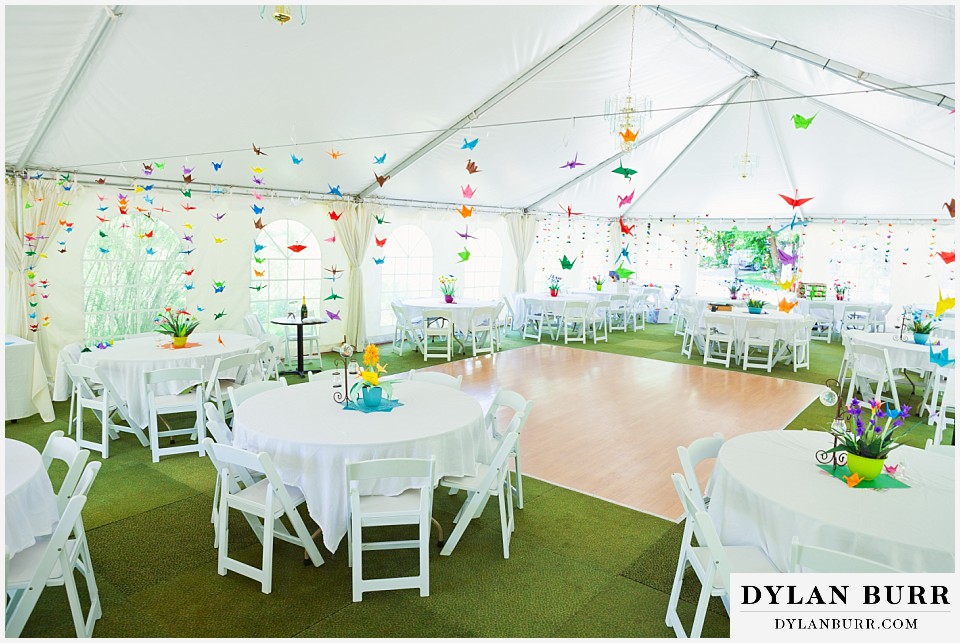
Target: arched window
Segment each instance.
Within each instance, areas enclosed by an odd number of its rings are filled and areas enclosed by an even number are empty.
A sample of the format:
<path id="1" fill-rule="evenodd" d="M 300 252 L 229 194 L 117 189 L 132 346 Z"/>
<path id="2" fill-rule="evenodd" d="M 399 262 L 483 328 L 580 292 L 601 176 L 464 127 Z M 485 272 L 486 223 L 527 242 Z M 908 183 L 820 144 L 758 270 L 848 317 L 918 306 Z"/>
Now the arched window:
<path id="1" fill-rule="evenodd" d="M 389 303 L 396 299 L 428 296 L 435 291 L 433 269 L 433 251 L 430 241 L 419 227 L 411 225 L 401 225 L 393 230 L 385 247 L 384 262 L 380 267 L 381 289 L 381 326 L 393 326 L 394 316 Z"/>
<path id="2" fill-rule="evenodd" d="M 489 228 L 481 228 L 473 235 L 478 238 L 468 241 L 467 245 L 471 252 L 470 258 L 464 265 L 463 293 L 465 297 L 486 300 L 495 300 L 500 298 L 501 294 L 500 290 L 503 253 L 502 244 L 494 231 Z"/>
<path id="3" fill-rule="evenodd" d="M 324 315 L 324 303 L 335 313 L 339 312 L 338 300 L 322 301 L 333 291 L 342 296 L 345 286 L 344 273 L 333 274 L 322 270 L 321 249 L 314 234 L 302 223 L 290 220 L 279 220 L 266 225 L 256 237 L 251 267 L 251 309 L 271 332 L 284 337 L 284 327 L 268 324 L 269 319 L 285 316 L 288 311 L 294 311 L 299 318 L 302 297 L 306 297 L 308 310 L 311 317 Z"/>
<path id="4" fill-rule="evenodd" d="M 186 279 L 180 241 L 175 232 L 163 222 L 146 217 L 117 215 L 100 225 L 98 231 L 90 237 L 84 250 L 83 263 L 84 337 L 86 342 L 115 339 L 132 334 L 153 331 L 156 315 L 166 306 L 178 308 L 186 306 Z"/>

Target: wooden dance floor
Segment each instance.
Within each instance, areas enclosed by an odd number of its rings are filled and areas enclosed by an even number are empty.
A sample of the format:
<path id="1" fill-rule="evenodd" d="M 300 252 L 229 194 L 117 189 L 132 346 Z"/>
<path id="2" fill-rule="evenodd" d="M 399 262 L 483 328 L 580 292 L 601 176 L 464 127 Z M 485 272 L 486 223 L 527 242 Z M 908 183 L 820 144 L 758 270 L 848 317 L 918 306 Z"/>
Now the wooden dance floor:
<path id="1" fill-rule="evenodd" d="M 681 471 L 676 448 L 719 431 L 728 439 L 739 434 L 785 427 L 820 394 L 821 386 L 730 370 L 712 369 L 691 365 L 550 345 L 537 345 L 435 366 L 428 369 L 464 376 L 462 389 L 477 398 L 486 409 L 499 387 L 515 390 L 535 404 L 521 436 L 523 474 L 674 520 L 683 514 L 669 475 Z"/>

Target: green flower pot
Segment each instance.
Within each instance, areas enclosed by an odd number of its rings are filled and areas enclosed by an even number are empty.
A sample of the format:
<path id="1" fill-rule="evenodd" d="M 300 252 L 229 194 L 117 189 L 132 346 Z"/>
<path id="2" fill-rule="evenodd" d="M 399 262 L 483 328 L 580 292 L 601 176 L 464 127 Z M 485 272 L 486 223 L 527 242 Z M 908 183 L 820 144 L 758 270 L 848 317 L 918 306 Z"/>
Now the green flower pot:
<path id="1" fill-rule="evenodd" d="M 850 470 L 852 474 L 855 473 L 865 480 L 872 480 L 878 477 L 882 473 L 885 460 L 881 459 L 866 458 L 852 453 L 847 453 L 847 466 Z"/>

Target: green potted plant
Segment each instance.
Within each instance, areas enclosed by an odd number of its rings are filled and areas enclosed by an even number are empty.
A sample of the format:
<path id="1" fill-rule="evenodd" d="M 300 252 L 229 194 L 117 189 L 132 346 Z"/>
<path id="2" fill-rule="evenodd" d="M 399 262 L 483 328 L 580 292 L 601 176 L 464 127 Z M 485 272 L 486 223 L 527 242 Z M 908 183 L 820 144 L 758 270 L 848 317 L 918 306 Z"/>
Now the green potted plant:
<path id="1" fill-rule="evenodd" d="M 880 400 L 875 400 L 866 405 L 855 397 L 846 411 L 854 421 L 853 430 L 843 421 L 835 422 L 830 431 L 838 440 L 838 445 L 830 449 L 826 453 L 846 452 L 846 463 L 852 474 L 857 474 L 862 480 L 873 480 L 882 473 L 884 462 L 889 452 L 901 445 L 895 439 L 894 432 L 902 427 L 911 407 L 903 405 L 900 410 L 892 409 L 887 405 L 886 410 Z M 869 412 L 869 417 L 864 421 L 865 410 Z M 908 431 L 904 431 L 896 438 L 901 438 Z"/>
<path id="2" fill-rule="evenodd" d="M 591 279 L 595 286 L 597 291 L 601 291 L 605 280 L 600 275 L 596 275 L 591 277 Z"/>
<path id="3" fill-rule="evenodd" d="M 925 318 L 920 311 L 913 312 L 913 319 L 911 323 L 913 334 L 914 342 L 918 344 L 924 345 L 928 343 L 930 334 L 936 329 L 935 320 L 930 318 Z"/>
<path id="4" fill-rule="evenodd" d="M 170 335 L 172 339 L 172 344 L 174 348 L 183 348 L 186 344 L 188 336 L 196 329 L 199 324 L 199 320 L 193 318 L 189 312 L 183 309 L 173 312 L 171 307 L 166 307 L 163 312 L 155 320 L 155 331 L 163 334 Z"/>
<path id="5" fill-rule="evenodd" d="M 750 298 L 747 303 L 748 312 L 752 314 L 760 314 L 763 308 L 766 304 L 766 301 Z"/>

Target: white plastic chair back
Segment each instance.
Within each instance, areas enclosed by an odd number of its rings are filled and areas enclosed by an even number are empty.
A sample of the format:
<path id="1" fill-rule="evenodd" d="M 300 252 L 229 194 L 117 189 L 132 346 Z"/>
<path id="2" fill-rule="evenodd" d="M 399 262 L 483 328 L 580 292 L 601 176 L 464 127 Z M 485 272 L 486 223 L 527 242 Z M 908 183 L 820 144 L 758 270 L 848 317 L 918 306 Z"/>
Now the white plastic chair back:
<path id="1" fill-rule="evenodd" d="M 67 472 L 57 492 L 57 503 L 58 511 L 62 512 L 66 506 L 68 499 L 74 495 L 79 481 L 90 453 L 89 451 L 80 448 L 76 441 L 65 437 L 62 431 L 54 431 L 50 435 L 41 454 L 44 467 L 48 472 L 53 461 L 57 460 L 66 464 Z"/>
<path id="2" fill-rule="evenodd" d="M 412 381 L 419 381 L 446 386 L 452 388 L 459 390 L 462 384 L 463 374 L 455 377 L 446 373 L 426 371 L 411 370 L 407 378 Z"/>
<path id="3" fill-rule="evenodd" d="M 815 573 L 898 573 L 902 571 L 881 563 L 845 552 L 809 545 L 801 544 L 798 537 L 794 536 L 792 540 L 789 572 L 794 573 L 808 572 Z"/>
<path id="4" fill-rule="evenodd" d="M 217 443 L 233 445 L 233 435 L 231 430 L 216 405 L 211 402 L 204 403 L 207 433 L 211 435 Z"/>
<path id="5" fill-rule="evenodd" d="M 278 380 L 262 381 L 253 383 L 238 387 L 230 387 L 228 390 L 228 395 L 231 402 L 231 407 L 235 410 L 246 400 L 258 394 L 271 390 L 287 386 L 286 379 L 282 377 Z"/>
<path id="6" fill-rule="evenodd" d="M 690 485 L 689 489 L 691 497 L 699 510 L 706 511 L 714 482 L 713 473 L 709 476 L 706 486 L 701 487 L 696 471 L 697 465 L 705 460 L 717 458 L 720 449 L 724 442 L 724 437 L 721 433 L 717 432 L 710 437 L 698 438 L 687 447 L 681 446 L 677 447 L 678 454 L 685 479 Z"/>
<path id="7" fill-rule="evenodd" d="M 452 321 L 449 317 L 449 312 L 441 309 L 423 310 L 421 327 L 423 356 L 425 362 L 431 357 L 445 357 L 449 362 L 452 358 L 453 326 Z M 433 341 L 435 338 L 442 339 L 442 343 L 438 344 Z"/>

